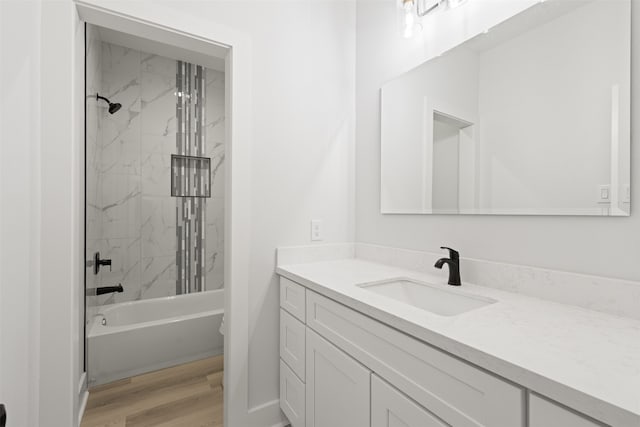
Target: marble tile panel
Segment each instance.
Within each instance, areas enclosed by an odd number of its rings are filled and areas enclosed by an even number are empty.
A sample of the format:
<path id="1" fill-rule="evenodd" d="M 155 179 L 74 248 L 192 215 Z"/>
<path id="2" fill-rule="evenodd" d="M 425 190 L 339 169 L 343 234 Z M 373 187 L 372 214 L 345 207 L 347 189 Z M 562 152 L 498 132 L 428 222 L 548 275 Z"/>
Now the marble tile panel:
<path id="1" fill-rule="evenodd" d="M 221 199 L 225 197 L 225 156 L 224 151 L 218 153 L 214 153 L 211 157 L 211 198 Z M 222 150 L 225 148 L 222 146 Z"/>
<path id="2" fill-rule="evenodd" d="M 144 258 L 163 256 L 171 256 L 175 258 L 177 241 L 176 234 L 176 205 L 175 198 L 167 197 L 155 197 L 146 195 L 142 197 L 142 227 L 141 231 L 142 239 L 142 254 Z"/>
<path id="3" fill-rule="evenodd" d="M 146 53 L 142 53 L 141 60 L 141 66 L 142 72 L 156 74 L 171 79 L 175 82 L 176 74 L 176 60 L 158 55 Z"/>
<path id="4" fill-rule="evenodd" d="M 142 280 L 142 288 L 141 299 L 146 299 L 171 296 L 176 295 L 176 275 L 175 254 L 172 256 L 164 256 L 145 258 L 143 259 Z"/>
<path id="5" fill-rule="evenodd" d="M 140 159 L 141 155 L 140 148 L 140 138 L 139 121 L 135 121 L 129 128 L 119 133 L 114 137 L 104 141 L 102 150 L 101 163 L 100 167 L 102 172 L 108 174 L 122 174 L 139 175 L 141 170 Z"/>
<path id="6" fill-rule="evenodd" d="M 142 133 L 141 138 L 141 151 L 143 158 L 145 154 L 155 153 L 168 155 L 176 153 L 176 138 L 175 134 L 166 135 L 146 134 Z"/>
<path id="7" fill-rule="evenodd" d="M 101 130 L 102 145 L 108 145 L 123 138 L 134 138 L 139 150 L 140 128 L 141 130 L 140 119 L 140 113 L 126 110 L 121 110 L 112 115 L 104 111 L 100 122 Z"/>
<path id="8" fill-rule="evenodd" d="M 140 62 L 140 52 L 134 49 L 106 42 L 102 42 L 102 69 L 103 73 L 109 73 L 130 75 L 133 74 L 139 70 Z"/>
<path id="9" fill-rule="evenodd" d="M 206 275 L 205 290 L 212 290 L 224 288 L 224 252 L 223 250 L 215 252 L 207 252 L 206 257 Z"/>
<path id="10" fill-rule="evenodd" d="M 211 198 L 207 199 L 206 216 L 206 228 L 205 232 L 206 248 L 206 290 L 218 289 L 224 287 L 224 199 Z"/>
<path id="11" fill-rule="evenodd" d="M 150 73 L 143 73 L 141 115 L 142 133 L 159 136 L 175 135 L 176 129 L 176 101 L 175 76 L 171 79 Z"/>
<path id="12" fill-rule="evenodd" d="M 224 224 L 225 220 L 224 215 L 224 199 L 212 198 L 206 198 L 206 217 L 207 233 L 206 237 L 207 241 L 206 251 L 222 249 L 224 244 Z"/>
<path id="13" fill-rule="evenodd" d="M 109 174 L 103 174 L 102 189 L 103 202 L 101 207 L 102 211 L 103 224 L 103 237 L 108 239 L 115 238 L 134 238 L 140 236 L 141 217 L 140 212 L 140 177 L 135 175 Z"/>
<path id="14" fill-rule="evenodd" d="M 207 144 L 210 139 L 215 142 L 223 142 L 225 137 L 225 80 L 224 73 L 214 70 L 206 69 L 206 102 L 205 123 L 207 134 Z"/>
<path id="15" fill-rule="evenodd" d="M 142 182 L 142 193 L 147 196 L 154 195 L 152 196 L 171 197 L 171 159 L 170 154 L 156 153 L 145 153 L 142 157 L 142 168 L 141 172 Z"/>

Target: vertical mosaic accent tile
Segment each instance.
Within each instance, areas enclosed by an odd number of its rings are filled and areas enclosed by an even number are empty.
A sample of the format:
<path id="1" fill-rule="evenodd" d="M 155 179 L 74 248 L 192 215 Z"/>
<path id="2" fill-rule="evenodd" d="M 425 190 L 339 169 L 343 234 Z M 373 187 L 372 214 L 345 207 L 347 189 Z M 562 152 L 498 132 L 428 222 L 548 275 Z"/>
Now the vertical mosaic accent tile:
<path id="1" fill-rule="evenodd" d="M 176 263 L 177 271 L 176 294 L 199 292 L 205 290 L 206 270 L 206 247 L 205 243 L 206 223 L 206 198 L 191 196 L 176 197 L 176 234 L 177 238 Z M 176 114 L 177 120 L 176 143 L 176 155 L 184 157 L 204 157 L 206 152 L 206 133 L 205 129 L 206 111 L 206 71 L 204 67 L 184 62 L 178 60 L 176 74 Z M 195 172 L 198 168 L 189 167 L 189 161 L 176 162 L 176 169 L 173 173 L 173 186 L 187 194 L 192 194 L 188 189 L 198 188 L 198 183 L 202 178 L 202 174 Z"/>

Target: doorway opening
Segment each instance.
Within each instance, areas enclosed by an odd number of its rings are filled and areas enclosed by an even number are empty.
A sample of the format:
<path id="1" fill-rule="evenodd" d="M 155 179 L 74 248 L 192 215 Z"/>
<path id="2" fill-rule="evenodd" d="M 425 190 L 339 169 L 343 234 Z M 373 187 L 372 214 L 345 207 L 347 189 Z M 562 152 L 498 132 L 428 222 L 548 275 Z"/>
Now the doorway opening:
<path id="1" fill-rule="evenodd" d="M 85 25 L 85 342 L 83 356 L 89 397 L 81 426 L 103 425 L 110 422 L 151 424 L 156 418 L 177 423 L 212 423 L 222 426 L 225 293 L 226 185 L 225 166 L 226 140 L 226 56 L 207 55 L 91 24 Z"/>

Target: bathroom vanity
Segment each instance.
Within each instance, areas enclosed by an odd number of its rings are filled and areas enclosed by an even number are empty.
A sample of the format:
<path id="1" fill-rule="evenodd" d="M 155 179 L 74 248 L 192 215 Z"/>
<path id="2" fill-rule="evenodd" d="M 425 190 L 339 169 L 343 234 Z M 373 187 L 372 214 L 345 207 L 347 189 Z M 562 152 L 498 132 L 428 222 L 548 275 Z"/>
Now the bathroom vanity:
<path id="1" fill-rule="evenodd" d="M 456 290 L 439 277 L 353 258 L 339 260 L 279 265 L 280 285 L 280 406 L 293 427 L 428 427 L 432 426 L 553 427 L 640 426 L 640 353 L 637 340 L 640 322 L 486 287 L 465 284 Z M 437 315 L 421 298 L 441 302 L 445 309 Z M 594 345 L 601 351 L 591 352 Z"/>

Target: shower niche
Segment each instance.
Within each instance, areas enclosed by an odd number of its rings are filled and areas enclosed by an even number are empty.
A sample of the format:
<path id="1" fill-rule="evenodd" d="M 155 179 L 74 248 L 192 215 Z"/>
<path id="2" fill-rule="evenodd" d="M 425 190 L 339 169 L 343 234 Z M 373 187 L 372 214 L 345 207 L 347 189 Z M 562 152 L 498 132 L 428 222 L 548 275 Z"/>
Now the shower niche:
<path id="1" fill-rule="evenodd" d="M 211 158 L 177 155 L 171 155 L 171 193 L 172 197 L 192 197 L 211 198 Z"/>

